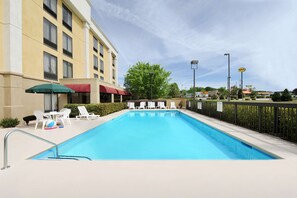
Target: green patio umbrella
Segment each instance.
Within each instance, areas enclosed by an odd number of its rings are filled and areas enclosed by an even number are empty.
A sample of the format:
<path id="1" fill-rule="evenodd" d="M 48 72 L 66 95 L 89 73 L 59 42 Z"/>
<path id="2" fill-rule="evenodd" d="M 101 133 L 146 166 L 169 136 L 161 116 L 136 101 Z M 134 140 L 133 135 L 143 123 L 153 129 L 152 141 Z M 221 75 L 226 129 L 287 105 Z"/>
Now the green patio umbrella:
<path id="1" fill-rule="evenodd" d="M 52 107 L 52 94 L 61 94 L 74 93 L 75 91 L 65 86 L 58 84 L 49 83 L 47 84 L 43 84 L 37 85 L 33 87 L 29 88 L 24 91 L 27 93 L 36 93 L 51 94 L 51 109 Z"/>

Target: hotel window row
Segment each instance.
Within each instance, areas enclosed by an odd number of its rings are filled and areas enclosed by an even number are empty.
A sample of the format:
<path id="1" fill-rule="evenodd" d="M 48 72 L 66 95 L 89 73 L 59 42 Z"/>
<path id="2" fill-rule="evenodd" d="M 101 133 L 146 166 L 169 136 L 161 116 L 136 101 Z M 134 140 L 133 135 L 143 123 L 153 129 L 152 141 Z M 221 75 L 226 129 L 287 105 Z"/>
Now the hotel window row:
<path id="1" fill-rule="evenodd" d="M 56 50 L 58 49 L 58 42 L 57 44 L 58 36 L 58 31 L 57 26 L 44 17 L 43 20 L 43 40 L 44 44 Z M 43 66 L 44 64 L 44 78 L 52 80 L 58 80 L 58 62 L 57 57 L 44 51 Z M 63 31 L 63 54 L 64 54 L 71 58 L 73 57 L 73 49 L 72 38 L 67 34 Z M 57 0 L 43 0 L 43 9 L 57 20 Z M 68 30 L 72 31 L 72 14 L 70 10 L 63 4 L 62 9 L 62 13 L 63 17 L 62 18 L 63 26 L 67 28 Z M 73 78 L 73 66 L 70 62 L 63 60 L 63 78 Z"/>
<path id="2" fill-rule="evenodd" d="M 44 66 L 44 78 L 47 79 L 54 80 L 58 80 L 58 76 L 57 71 L 58 70 L 57 57 L 50 54 L 46 52 L 44 52 L 44 60 L 43 58 Z M 63 78 L 73 78 L 73 64 L 64 60 L 63 61 Z"/>
<path id="3" fill-rule="evenodd" d="M 71 31 L 72 31 L 72 13 L 63 3 L 62 8 L 62 17 L 63 15 L 62 21 L 64 26 Z M 43 0 L 43 7 L 45 11 L 46 11 L 55 18 L 57 19 L 57 0 Z"/>
<path id="4" fill-rule="evenodd" d="M 104 48 L 103 44 L 100 43 L 96 37 L 93 37 L 93 52 L 94 50 L 93 59 L 93 66 L 94 70 L 98 71 L 98 66 L 99 60 L 98 56 L 100 56 L 100 74 L 103 75 L 104 75 L 104 62 L 101 58 L 105 57 L 104 56 Z M 94 74 L 94 78 L 98 78 L 99 76 L 98 74 Z M 100 76 L 100 80 L 104 80 L 104 77 L 102 76 Z M 98 44 L 99 46 L 99 54 L 98 51 Z"/>

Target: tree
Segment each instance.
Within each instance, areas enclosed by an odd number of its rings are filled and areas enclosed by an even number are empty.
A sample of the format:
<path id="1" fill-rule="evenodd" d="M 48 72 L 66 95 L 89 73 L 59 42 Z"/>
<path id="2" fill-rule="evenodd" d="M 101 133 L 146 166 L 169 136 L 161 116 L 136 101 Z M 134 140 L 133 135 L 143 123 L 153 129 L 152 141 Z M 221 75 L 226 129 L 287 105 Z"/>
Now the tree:
<path id="1" fill-rule="evenodd" d="M 297 88 L 296 88 L 292 91 L 294 95 L 297 95 Z"/>
<path id="2" fill-rule="evenodd" d="M 271 97 L 272 101 L 277 102 L 277 101 L 281 101 L 281 96 L 279 92 L 273 92 L 275 93 L 271 95 Z"/>
<path id="3" fill-rule="evenodd" d="M 149 63 L 137 62 L 136 64 L 129 68 L 125 77 L 125 81 L 124 85 L 126 89 L 130 91 L 135 99 L 144 98 L 151 98 L 151 94 L 153 98 L 158 98 L 166 95 L 168 87 L 169 75 L 170 77 L 171 72 L 167 72 L 164 68 L 157 64 L 150 65 Z"/>
<path id="4" fill-rule="evenodd" d="M 238 97 L 239 99 L 243 98 L 243 93 L 242 89 L 239 89 L 238 92 Z"/>
<path id="5" fill-rule="evenodd" d="M 171 96 L 169 97 L 175 98 L 180 97 L 180 91 L 178 86 L 177 83 L 173 83 L 169 85 L 168 96 Z"/>
<path id="6" fill-rule="evenodd" d="M 282 93 L 281 97 L 281 101 L 292 101 L 292 97 L 288 90 L 289 89 L 285 89 Z"/>
<path id="7" fill-rule="evenodd" d="M 205 86 L 205 91 L 212 91 L 216 89 L 208 86 L 206 88 Z"/>
<path id="8" fill-rule="evenodd" d="M 253 97 L 255 100 L 258 93 L 257 91 L 252 90 L 250 96 L 253 100 Z"/>
<path id="9" fill-rule="evenodd" d="M 220 87 L 218 90 L 219 94 L 218 92 L 220 99 L 225 99 L 227 97 L 228 93 L 228 92 L 225 87 Z"/>
<path id="10" fill-rule="evenodd" d="M 237 86 L 233 86 L 231 89 L 231 98 L 237 98 L 238 96 L 238 92 L 239 88 L 238 90 Z"/>

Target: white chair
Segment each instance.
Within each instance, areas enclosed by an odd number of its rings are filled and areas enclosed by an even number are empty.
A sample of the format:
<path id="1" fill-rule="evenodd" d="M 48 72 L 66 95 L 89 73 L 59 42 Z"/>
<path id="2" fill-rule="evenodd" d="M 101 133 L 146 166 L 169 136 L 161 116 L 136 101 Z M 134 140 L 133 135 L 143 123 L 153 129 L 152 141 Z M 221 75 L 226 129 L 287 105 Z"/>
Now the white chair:
<path id="1" fill-rule="evenodd" d="M 160 103 L 162 102 L 157 102 L 157 108 L 160 108 Z"/>
<path id="2" fill-rule="evenodd" d="M 164 102 L 160 102 L 159 104 L 159 108 L 162 109 L 166 109 L 165 104 Z"/>
<path id="3" fill-rule="evenodd" d="M 146 103 L 147 102 L 140 102 L 140 107 L 139 105 L 138 109 L 145 109 Z"/>
<path id="4" fill-rule="evenodd" d="M 36 110 L 32 113 L 34 114 L 36 118 L 36 122 L 35 129 L 36 131 L 39 122 L 42 122 L 42 130 L 44 130 L 45 125 L 47 121 L 51 120 L 49 117 L 45 118 L 44 119 L 44 114 L 43 112 L 39 110 Z"/>
<path id="5" fill-rule="evenodd" d="M 93 114 L 95 113 L 88 113 L 87 108 L 86 110 L 85 106 L 78 106 L 79 114 L 80 115 L 76 116 L 77 119 L 84 118 L 88 119 L 89 121 L 89 118 L 94 118 L 92 119 L 96 118 L 94 119 L 101 117 L 98 115 Z"/>
<path id="6" fill-rule="evenodd" d="M 66 108 L 61 112 L 61 109 L 60 111 L 62 114 L 61 115 L 57 117 L 57 122 L 59 119 L 62 123 L 64 127 L 66 122 L 70 124 L 68 125 L 71 125 L 70 117 L 71 109 L 68 109 Z"/>
<path id="7" fill-rule="evenodd" d="M 128 105 L 128 109 L 135 109 L 135 103 L 133 102 L 128 102 L 127 107 Z"/>
<path id="8" fill-rule="evenodd" d="M 175 102 L 171 102 L 170 109 L 176 109 Z"/>
<path id="9" fill-rule="evenodd" d="M 62 112 L 66 110 L 68 108 L 63 108 L 58 112 Z"/>
<path id="10" fill-rule="evenodd" d="M 148 102 L 148 109 L 155 109 L 155 102 Z"/>

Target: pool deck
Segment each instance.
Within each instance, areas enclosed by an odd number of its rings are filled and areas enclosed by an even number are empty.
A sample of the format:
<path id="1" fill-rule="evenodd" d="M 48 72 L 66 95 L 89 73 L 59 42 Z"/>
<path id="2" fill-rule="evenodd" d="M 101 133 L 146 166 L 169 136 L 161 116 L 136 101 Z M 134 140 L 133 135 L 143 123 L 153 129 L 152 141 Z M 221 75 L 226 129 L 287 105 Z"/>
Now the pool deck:
<path id="1" fill-rule="evenodd" d="M 292 198 L 297 198 L 297 145 L 268 135 L 262 134 L 243 128 L 185 110 L 181 111 L 233 136 L 241 139 L 278 156 L 282 158 L 277 160 L 238 160 L 234 161 L 222 160 L 186 160 L 182 161 L 176 160 L 127 160 L 119 161 L 113 160 L 91 161 L 26 160 L 30 157 L 52 146 L 23 134 L 13 134 L 9 139 L 9 155 L 8 162 L 11 167 L 0 171 L 0 198 L 53 198 L 64 197 L 79 198 L 84 197 L 93 198 L 113 198 L 117 197 L 124 198 L 193 198 L 201 197 L 256 198 Z M 33 122 L 26 126 L 22 124 L 18 128 L 54 142 L 58 144 L 85 131 L 127 112 L 125 110 L 94 120 L 71 120 L 72 124 L 65 127 L 49 130 L 34 129 L 35 123 Z M 6 132 L 12 129 L 0 129 L 0 166 L 3 167 L 3 138 Z"/>

